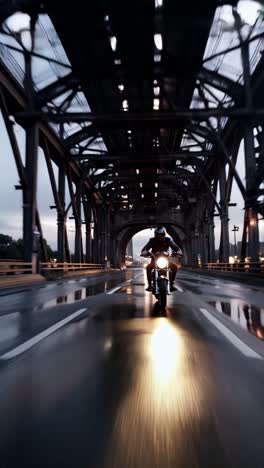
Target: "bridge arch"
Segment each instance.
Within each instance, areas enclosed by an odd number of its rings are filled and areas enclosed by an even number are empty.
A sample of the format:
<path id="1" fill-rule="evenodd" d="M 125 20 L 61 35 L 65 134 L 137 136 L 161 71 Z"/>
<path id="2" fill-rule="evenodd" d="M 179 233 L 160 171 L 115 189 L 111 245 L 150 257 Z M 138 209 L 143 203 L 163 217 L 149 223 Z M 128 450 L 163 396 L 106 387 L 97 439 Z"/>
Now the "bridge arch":
<path id="1" fill-rule="evenodd" d="M 136 223 L 130 223 L 125 226 L 122 226 L 116 234 L 115 236 L 114 249 L 114 263 L 122 267 L 125 265 L 125 257 L 127 245 L 134 235 L 143 230 L 153 227 L 153 224 L 134 222 Z M 185 246 L 186 236 L 185 230 L 180 226 L 176 224 L 172 223 L 163 223 L 169 235 L 182 249 L 186 257 L 186 250 Z"/>

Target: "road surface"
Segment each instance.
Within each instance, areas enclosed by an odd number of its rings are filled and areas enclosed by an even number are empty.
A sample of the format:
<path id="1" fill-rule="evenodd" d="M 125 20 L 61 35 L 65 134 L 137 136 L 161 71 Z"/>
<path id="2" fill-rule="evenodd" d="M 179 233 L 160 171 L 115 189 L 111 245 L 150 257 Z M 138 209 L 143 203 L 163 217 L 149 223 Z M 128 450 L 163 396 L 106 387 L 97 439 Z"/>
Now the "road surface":
<path id="1" fill-rule="evenodd" d="M 145 292 L 145 279 L 143 270 L 133 269 L 126 271 L 21 288 L 0 292 L 0 468 L 67 468 L 142 468 L 204 468 L 211 467 L 264 468 L 264 345 L 263 339 L 264 309 L 264 288 L 243 285 L 180 271 L 177 282 L 178 290 L 170 296 L 166 315 L 161 315 L 152 294 Z"/>

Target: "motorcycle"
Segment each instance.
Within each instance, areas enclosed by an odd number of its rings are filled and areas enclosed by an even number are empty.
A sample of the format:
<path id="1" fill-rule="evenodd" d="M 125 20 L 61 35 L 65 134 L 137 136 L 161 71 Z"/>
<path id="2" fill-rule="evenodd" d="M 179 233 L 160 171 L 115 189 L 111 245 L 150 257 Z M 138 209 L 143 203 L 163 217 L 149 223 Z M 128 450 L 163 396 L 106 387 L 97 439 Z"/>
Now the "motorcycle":
<path id="1" fill-rule="evenodd" d="M 151 280 L 152 294 L 158 299 L 161 310 L 165 310 L 167 303 L 167 296 L 171 294 L 170 285 L 170 277 L 169 260 L 170 254 L 166 251 L 156 252 L 155 256 L 152 252 L 149 252 L 145 255 L 140 255 L 147 258 L 151 257 L 154 261 L 154 267 L 151 273 Z M 179 257 L 183 255 L 177 255 Z"/>

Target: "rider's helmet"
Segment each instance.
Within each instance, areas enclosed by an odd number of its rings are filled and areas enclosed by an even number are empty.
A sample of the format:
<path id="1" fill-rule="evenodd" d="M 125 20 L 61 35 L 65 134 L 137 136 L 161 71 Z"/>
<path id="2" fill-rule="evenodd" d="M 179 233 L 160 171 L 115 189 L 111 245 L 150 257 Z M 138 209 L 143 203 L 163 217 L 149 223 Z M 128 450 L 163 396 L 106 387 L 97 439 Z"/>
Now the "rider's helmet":
<path id="1" fill-rule="evenodd" d="M 166 235 L 166 231 L 165 227 L 157 227 L 154 232 L 155 236 L 155 238 L 160 239 L 165 237 Z"/>

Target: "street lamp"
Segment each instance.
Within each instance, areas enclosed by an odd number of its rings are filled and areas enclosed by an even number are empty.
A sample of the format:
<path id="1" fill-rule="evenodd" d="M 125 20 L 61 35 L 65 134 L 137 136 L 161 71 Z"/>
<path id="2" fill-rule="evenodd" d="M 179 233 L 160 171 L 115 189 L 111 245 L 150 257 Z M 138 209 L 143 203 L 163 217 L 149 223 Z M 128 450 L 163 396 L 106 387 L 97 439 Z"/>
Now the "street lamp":
<path id="1" fill-rule="evenodd" d="M 232 232 L 234 232 L 234 256 L 238 255 L 237 254 L 236 249 L 236 232 L 240 231 L 239 230 L 239 227 L 234 225 Z"/>

